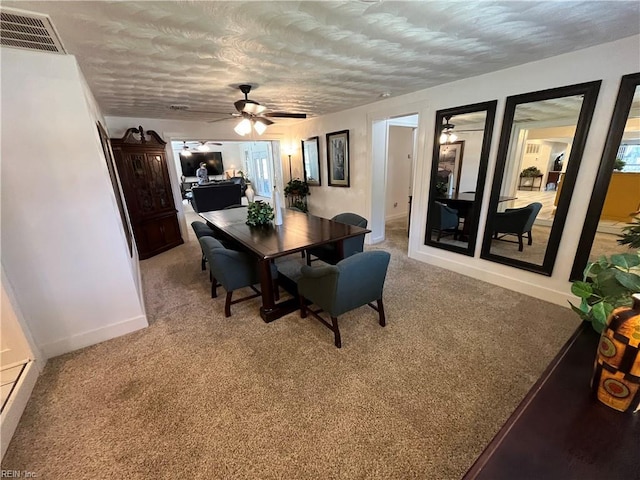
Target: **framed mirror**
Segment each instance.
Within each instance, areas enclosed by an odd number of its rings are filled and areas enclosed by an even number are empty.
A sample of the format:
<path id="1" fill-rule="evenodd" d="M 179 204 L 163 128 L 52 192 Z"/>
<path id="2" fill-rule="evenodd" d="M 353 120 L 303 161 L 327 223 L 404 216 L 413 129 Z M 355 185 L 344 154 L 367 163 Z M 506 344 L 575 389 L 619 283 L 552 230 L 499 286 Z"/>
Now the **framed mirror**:
<path id="1" fill-rule="evenodd" d="M 313 186 L 320 186 L 321 182 L 319 158 L 319 137 L 315 136 L 301 141 L 302 145 L 302 151 L 304 178 L 308 185 Z"/>
<path id="2" fill-rule="evenodd" d="M 475 249 L 481 205 L 483 194 L 497 101 L 481 103 L 437 111 L 432 164 L 425 244 L 431 246 L 473 256 Z"/>
<path id="3" fill-rule="evenodd" d="M 513 96 L 507 98 L 483 244 L 481 258 L 551 276 L 564 226 L 601 82 L 596 81 L 587 83 Z"/>
<path id="4" fill-rule="evenodd" d="M 618 244 L 619 236 L 622 232 L 622 228 L 632 222 L 634 217 L 640 215 L 640 73 L 622 76 L 622 78 L 603 153 L 577 251 L 572 269 L 570 280 L 582 280 L 584 269 L 589 261 L 595 261 L 602 255 L 608 256 L 618 253 L 630 253 L 629 245 Z"/>

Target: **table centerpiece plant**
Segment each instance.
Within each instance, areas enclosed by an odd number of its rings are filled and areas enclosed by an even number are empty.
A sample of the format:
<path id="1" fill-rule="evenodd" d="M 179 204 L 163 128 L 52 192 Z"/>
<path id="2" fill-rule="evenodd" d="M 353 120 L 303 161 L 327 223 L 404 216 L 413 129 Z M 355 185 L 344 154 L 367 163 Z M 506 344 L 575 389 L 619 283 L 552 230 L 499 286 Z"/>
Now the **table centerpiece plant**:
<path id="1" fill-rule="evenodd" d="M 250 226 L 260 226 L 269 224 L 274 218 L 274 211 L 271 205 L 258 199 L 257 201 L 249 203 L 246 224 Z"/>
<path id="2" fill-rule="evenodd" d="M 520 172 L 520 177 L 536 177 L 542 174 L 540 170 L 535 166 L 531 166 L 522 170 L 521 174 Z"/>

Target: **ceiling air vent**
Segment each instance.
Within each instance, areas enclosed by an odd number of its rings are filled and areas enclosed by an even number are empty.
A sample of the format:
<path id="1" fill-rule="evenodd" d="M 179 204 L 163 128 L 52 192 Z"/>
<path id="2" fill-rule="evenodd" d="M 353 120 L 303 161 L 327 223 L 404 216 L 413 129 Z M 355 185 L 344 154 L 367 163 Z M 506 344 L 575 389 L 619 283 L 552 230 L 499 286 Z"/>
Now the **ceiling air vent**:
<path id="1" fill-rule="evenodd" d="M 54 53 L 67 54 L 48 16 L 31 12 L 2 8 L 0 11 L 0 45 L 8 47 L 49 52 Z"/>

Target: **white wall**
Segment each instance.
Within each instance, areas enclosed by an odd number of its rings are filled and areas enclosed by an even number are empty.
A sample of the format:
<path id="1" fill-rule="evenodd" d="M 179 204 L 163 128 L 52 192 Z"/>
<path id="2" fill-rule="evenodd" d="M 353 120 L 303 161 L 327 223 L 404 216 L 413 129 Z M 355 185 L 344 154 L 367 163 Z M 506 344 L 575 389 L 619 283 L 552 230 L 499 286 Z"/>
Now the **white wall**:
<path id="1" fill-rule="evenodd" d="M 2 265 L 14 290 L 16 300 L 37 346 L 47 358 L 108 339 L 147 326 L 146 318 L 136 285 L 136 259 L 130 259 L 123 229 L 96 127 L 97 113 L 91 106 L 93 102 L 80 73 L 74 57 L 1 48 L 2 108 L 2 179 Z"/>
<path id="2" fill-rule="evenodd" d="M 388 145 L 387 176 L 387 184 L 385 200 L 386 204 L 386 212 L 385 216 L 386 220 L 403 217 L 407 215 L 408 211 L 408 201 L 411 177 L 413 148 L 414 148 L 413 135 L 414 128 L 410 127 L 394 126 L 389 126 Z"/>
<path id="3" fill-rule="evenodd" d="M 351 144 L 351 189 L 326 187 L 326 165 L 322 162 L 323 186 L 312 190 L 310 201 L 313 212 L 327 217 L 344 210 L 344 205 L 370 219 L 375 213 L 371 208 L 373 196 L 380 194 L 372 172 L 380 166 L 373 163 L 371 128 L 373 121 L 413 112 L 419 112 L 417 156 L 414 172 L 413 199 L 409 253 L 411 257 L 566 306 L 570 297 L 568 280 L 603 148 L 621 77 L 626 74 L 640 71 L 640 36 L 633 36 L 621 40 L 512 68 L 447 84 L 330 115 L 311 119 L 294 126 L 289 133 L 289 142 L 319 134 L 322 144 L 327 132 L 349 129 Z M 580 187 L 575 189 L 552 277 L 548 277 L 479 259 L 480 241 L 473 258 L 423 245 L 432 151 L 434 142 L 435 114 L 437 110 L 498 99 L 498 105 L 491 148 L 483 205 L 480 214 L 480 239 L 483 233 L 506 97 L 514 95 L 585 82 L 603 80 L 577 183 Z"/>

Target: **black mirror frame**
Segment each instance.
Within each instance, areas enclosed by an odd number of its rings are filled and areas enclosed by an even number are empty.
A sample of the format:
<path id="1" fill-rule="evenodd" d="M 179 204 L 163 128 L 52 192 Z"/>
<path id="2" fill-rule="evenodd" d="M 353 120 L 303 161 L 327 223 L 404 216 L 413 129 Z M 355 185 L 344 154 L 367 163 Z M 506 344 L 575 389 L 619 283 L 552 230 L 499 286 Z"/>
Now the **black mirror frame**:
<path id="1" fill-rule="evenodd" d="M 621 141 L 624 134 L 624 128 L 626 124 L 636 89 L 640 84 L 640 72 L 623 76 L 620 85 L 616 102 L 610 123 L 609 130 L 586 216 L 569 280 L 582 280 L 584 268 L 586 267 L 598 225 L 600 216 L 612 176 L 614 164 Z"/>
<path id="2" fill-rule="evenodd" d="M 484 238 L 480 258 L 548 276 L 552 275 L 558 250 L 558 246 L 562 236 L 576 180 L 589 131 L 600 87 L 602 80 L 594 81 L 507 97 L 494 175 L 487 219 L 485 227 Z M 494 220 L 494 216 L 490 212 L 496 212 L 502 184 L 513 127 L 516 105 L 575 95 L 580 95 L 584 96 L 578 120 L 562 188 L 542 265 L 535 264 L 490 253 Z"/>
<path id="3" fill-rule="evenodd" d="M 321 180 L 320 157 L 320 141 L 319 136 L 313 136 L 315 137 L 310 137 L 301 141 L 302 163 L 303 169 L 304 181 L 310 186 L 321 186 Z M 316 143 L 317 165 L 318 177 L 318 181 L 316 182 L 309 183 L 307 176 L 307 172 L 305 158 L 305 142 L 309 142 L 314 140 Z"/>
<path id="4" fill-rule="evenodd" d="M 436 197 L 436 191 L 435 186 L 438 168 L 438 161 L 440 153 L 440 146 L 439 139 L 442 127 L 442 122 L 446 116 L 453 116 L 482 111 L 486 111 L 486 117 L 475 191 L 475 197 L 479 202 L 476 208 L 472 208 L 472 215 L 469 220 L 470 224 L 469 232 L 475 232 L 474 236 L 470 234 L 467 248 L 459 246 L 433 241 L 429 234 L 432 228 L 430 221 L 430 211 L 427 212 L 427 218 L 424 244 L 430 246 L 474 257 L 475 249 L 478 235 L 479 219 L 486 180 L 487 169 L 497 105 L 497 100 L 489 101 L 436 111 L 436 117 L 429 194 L 428 205 L 432 205 Z"/>

